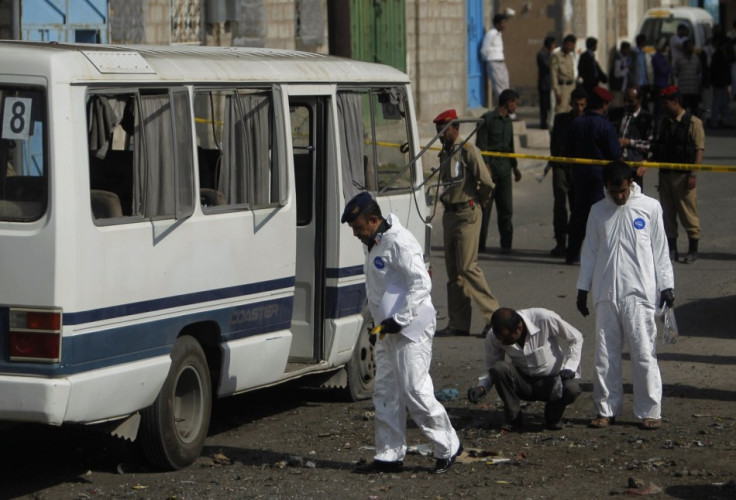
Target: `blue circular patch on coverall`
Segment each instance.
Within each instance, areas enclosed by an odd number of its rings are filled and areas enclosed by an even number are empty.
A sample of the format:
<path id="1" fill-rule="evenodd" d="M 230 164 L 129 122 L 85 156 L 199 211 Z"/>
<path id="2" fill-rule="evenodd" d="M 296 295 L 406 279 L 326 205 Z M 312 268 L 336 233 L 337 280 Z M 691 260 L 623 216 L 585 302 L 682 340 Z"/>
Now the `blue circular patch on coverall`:
<path id="1" fill-rule="evenodd" d="M 633 222 L 634 227 L 639 230 L 644 229 L 644 228 L 646 225 L 645 220 L 642 218 L 636 218 Z"/>
<path id="2" fill-rule="evenodd" d="M 376 257 L 374 260 L 374 264 L 377 269 L 382 269 L 384 268 L 385 264 L 381 257 Z"/>

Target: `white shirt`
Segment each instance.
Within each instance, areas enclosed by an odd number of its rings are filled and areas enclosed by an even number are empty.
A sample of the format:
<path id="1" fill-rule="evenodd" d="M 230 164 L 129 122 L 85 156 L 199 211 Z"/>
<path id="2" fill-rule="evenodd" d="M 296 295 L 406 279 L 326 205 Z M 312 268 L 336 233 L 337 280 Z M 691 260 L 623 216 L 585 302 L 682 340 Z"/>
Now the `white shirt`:
<path id="1" fill-rule="evenodd" d="M 632 182 L 629 200 L 622 206 L 617 206 L 607 191 L 604 198 L 592 206 L 587 223 L 586 234 L 581 253 L 581 264 L 577 286 L 579 290 L 591 291 L 594 305 L 602 301 L 618 302 L 631 294 L 655 305 L 659 292 L 674 287 L 674 278 L 664 228 L 661 205 L 658 201 L 643 194 L 637 184 Z"/>
<path id="2" fill-rule="evenodd" d="M 480 50 L 483 60 L 488 61 L 504 61 L 504 51 L 502 33 L 494 27 L 489 30 L 485 35 Z"/>
<path id="3" fill-rule="evenodd" d="M 432 284 L 424 262 L 423 251 L 415 237 L 401 225 L 398 217 L 392 214 L 386 219 L 392 227 L 377 238 L 378 241 L 367 254 L 364 268 L 369 309 L 376 324 L 391 316 L 402 328 L 401 333 L 412 340 L 416 340 L 433 320 L 436 314 L 430 295 Z"/>
<path id="4" fill-rule="evenodd" d="M 522 318 L 528 331 L 522 348 L 517 343 L 507 346 L 498 341 L 493 332 L 489 331 L 485 339 L 486 359 L 486 373 L 478 378 L 478 386 L 483 386 L 488 392 L 493 384 L 489 370 L 507 355 L 514 366 L 522 372 L 531 376 L 546 376 L 555 375 L 565 368 L 576 372 L 576 377 L 580 376 L 579 370 L 583 340 L 582 334 L 553 311 L 541 308 L 531 308 L 517 311 Z M 559 343 L 559 337 L 564 340 L 565 348 Z"/>

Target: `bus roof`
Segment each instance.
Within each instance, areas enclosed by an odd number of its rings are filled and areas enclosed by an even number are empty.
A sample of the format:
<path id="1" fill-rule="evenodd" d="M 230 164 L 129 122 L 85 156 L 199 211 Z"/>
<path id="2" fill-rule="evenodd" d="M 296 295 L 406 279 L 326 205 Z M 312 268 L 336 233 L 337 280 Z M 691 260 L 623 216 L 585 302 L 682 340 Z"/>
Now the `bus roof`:
<path id="1" fill-rule="evenodd" d="M 707 10 L 701 8 L 687 7 L 660 7 L 646 10 L 645 17 L 656 18 L 682 18 L 700 22 L 713 22 L 713 18 Z"/>
<path id="2" fill-rule="evenodd" d="M 144 81 L 213 82 L 233 81 L 252 82 L 299 82 L 322 83 L 333 82 L 354 83 L 383 81 L 409 83 L 408 76 L 399 70 L 388 66 L 315 53 L 288 50 L 256 48 L 195 46 L 143 46 L 39 43 L 35 42 L 1 41 L 0 46 L 0 66 L 5 74 L 50 75 L 53 70 L 53 80 L 75 83 L 95 81 L 120 82 Z"/>

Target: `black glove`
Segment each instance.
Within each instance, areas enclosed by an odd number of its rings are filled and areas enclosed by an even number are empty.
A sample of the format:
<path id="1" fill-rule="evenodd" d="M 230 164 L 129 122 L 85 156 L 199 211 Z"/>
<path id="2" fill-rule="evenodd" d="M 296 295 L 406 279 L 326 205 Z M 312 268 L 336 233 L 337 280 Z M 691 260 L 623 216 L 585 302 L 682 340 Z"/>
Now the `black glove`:
<path id="1" fill-rule="evenodd" d="M 564 369 L 559 372 L 559 375 L 562 381 L 575 378 L 575 372 L 569 369 Z"/>
<path id="2" fill-rule="evenodd" d="M 485 388 L 481 386 L 471 387 L 468 391 L 468 400 L 476 405 L 482 397 L 485 396 L 486 392 Z"/>
<path id="3" fill-rule="evenodd" d="M 382 328 L 381 333 L 394 334 L 399 333 L 403 327 L 397 323 L 393 318 L 394 317 L 389 317 L 382 321 L 381 324 Z"/>
<path id="4" fill-rule="evenodd" d="M 660 310 L 666 303 L 666 306 L 671 308 L 673 305 L 675 297 L 674 296 L 673 290 L 670 288 L 661 291 L 660 300 L 660 305 L 659 303 Z"/>
<path id="5" fill-rule="evenodd" d="M 587 305 L 587 298 L 588 292 L 584 290 L 578 290 L 576 305 L 580 313 L 585 317 L 589 315 L 589 311 Z"/>

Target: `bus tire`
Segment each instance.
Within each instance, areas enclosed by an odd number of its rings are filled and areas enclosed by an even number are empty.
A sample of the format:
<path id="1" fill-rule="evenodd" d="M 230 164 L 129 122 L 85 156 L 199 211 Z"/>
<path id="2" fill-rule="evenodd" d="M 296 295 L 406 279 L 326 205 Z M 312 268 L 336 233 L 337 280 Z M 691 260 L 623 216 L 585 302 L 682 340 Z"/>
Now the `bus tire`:
<path id="1" fill-rule="evenodd" d="M 192 336 L 183 336 L 175 341 L 171 355 L 172 362 L 166 379 L 154 404 L 143 411 L 139 436 L 145 457 L 152 465 L 165 470 L 176 470 L 194 463 L 200 454 L 207 436 L 211 412 L 212 402 L 210 375 L 205 355 L 199 343 Z"/>
<path id="2" fill-rule="evenodd" d="M 368 317 L 364 315 L 364 321 L 355 346 L 351 360 L 346 364 L 347 380 L 346 394 L 349 400 L 356 401 L 367 399 L 372 397 L 375 381 L 376 368 L 374 354 L 374 348 L 369 341 L 370 325 L 371 323 Z"/>

